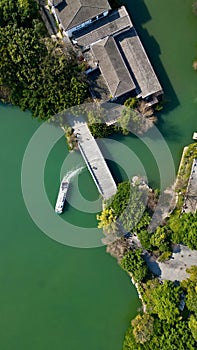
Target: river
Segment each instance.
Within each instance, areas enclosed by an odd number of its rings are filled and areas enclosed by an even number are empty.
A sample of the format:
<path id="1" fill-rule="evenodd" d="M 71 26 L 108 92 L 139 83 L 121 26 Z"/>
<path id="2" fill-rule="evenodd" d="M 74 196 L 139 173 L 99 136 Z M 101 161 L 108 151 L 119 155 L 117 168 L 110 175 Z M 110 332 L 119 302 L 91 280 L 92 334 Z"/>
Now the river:
<path id="1" fill-rule="evenodd" d="M 21 169 L 22 161 L 28 142 L 40 125 L 37 121 L 31 119 L 30 113 L 21 111 L 13 107 L 0 105 L 0 153 L 1 173 L 0 191 L 1 195 L 0 294 L 1 303 L 0 332 L 0 347 L 5 350 L 80 350 L 120 350 L 124 335 L 130 320 L 135 315 L 140 304 L 135 290 L 126 274 L 118 266 L 115 260 L 105 253 L 105 248 L 79 249 L 60 244 L 46 236 L 33 222 L 25 206 L 21 189 Z M 132 18 L 164 88 L 166 103 L 164 111 L 160 113 L 158 126 L 170 149 L 177 169 L 183 146 L 191 142 L 192 133 L 196 130 L 197 77 L 192 68 L 192 60 L 196 55 L 196 38 L 197 19 L 191 13 L 192 0 L 145 0 L 127 0 L 128 5 Z M 129 135 L 129 137 L 116 137 L 117 144 L 112 144 L 112 152 L 118 164 L 120 142 L 135 153 L 145 168 L 150 183 L 155 186 L 159 186 L 159 173 L 153 156 L 140 140 Z M 59 176 L 63 161 L 68 154 L 63 137 L 52 150 L 46 163 L 45 172 L 45 186 L 50 203 L 54 205 L 58 187 Z M 64 216 L 72 223 L 81 227 L 94 227 L 96 223 L 95 216 L 69 207 Z M 87 170 L 83 170 L 79 177 L 79 188 L 83 196 L 91 202 L 98 198 L 97 191 Z M 117 180 L 123 180 L 126 176 L 124 170 L 113 163 L 111 167 Z M 136 167 L 132 167 L 131 176 L 139 169 L 136 161 Z M 77 193 L 72 192 L 73 200 L 77 199 Z M 165 175 L 168 179 L 168 168 Z M 40 143 L 40 150 L 44 147 Z"/>

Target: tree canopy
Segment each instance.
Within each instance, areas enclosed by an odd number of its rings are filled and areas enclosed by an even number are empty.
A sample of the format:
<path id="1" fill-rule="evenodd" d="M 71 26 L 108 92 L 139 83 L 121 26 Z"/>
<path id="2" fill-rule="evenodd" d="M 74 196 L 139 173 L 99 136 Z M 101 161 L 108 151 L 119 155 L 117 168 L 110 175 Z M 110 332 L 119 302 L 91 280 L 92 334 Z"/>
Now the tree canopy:
<path id="1" fill-rule="evenodd" d="M 153 312 L 153 313 L 157 313 L 159 318 L 162 320 L 166 320 L 166 322 L 171 323 L 172 323 L 177 320 L 180 315 L 179 309 L 180 301 L 180 296 L 181 292 L 179 287 L 175 287 L 173 282 L 169 281 L 164 281 L 164 283 L 160 285 L 152 291 L 152 298 L 154 303 Z"/>
<path id="2" fill-rule="evenodd" d="M 83 80 L 73 53 L 70 53 L 65 56 L 61 45 L 47 37 L 42 22 L 40 21 L 37 3 L 33 0 L 0 0 L 0 40 L 1 44 L 0 51 L 0 85 L 9 91 L 9 101 L 18 106 L 23 110 L 29 109 L 32 113 L 33 117 L 38 117 L 42 119 L 46 119 L 55 114 L 65 109 L 83 102 L 87 95 L 87 85 Z"/>
<path id="3" fill-rule="evenodd" d="M 123 350 L 153 350 L 157 349 L 166 350 L 173 350 L 178 349 L 183 350 L 187 349 L 192 350 L 196 349 L 197 344 L 196 340 L 197 330 L 197 323 L 195 315 L 190 316 L 188 320 L 179 309 L 180 297 L 182 291 L 180 287 L 176 287 L 171 281 L 166 281 L 161 285 L 157 279 L 153 280 L 149 280 L 146 284 L 143 284 L 144 288 L 144 293 L 143 298 L 146 302 L 146 312 L 142 315 L 138 315 L 135 319 L 131 321 L 131 325 L 126 334 L 123 346 Z"/>
<path id="4" fill-rule="evenodd" d="M 169 226 L 172 232 L 172 241 L 176 243 L 183 243 L 192 249 L 197 249 L 197 212 L 195 213 L 185 213 L 179 217 L 176 216 L 172 218 L 169 222 Z"/>
<path id="5" fill-rule="evenodd" d="M 125 254 L 121 261 L 121 265 L 123 269 L 132 274 L 132 275 L 137 282 L 142 281 L 146 276 L 148 272 L 148 268 L 142 256 L 142 250 L 140 249 L 132 251 L 133 250 L 131 250 Z"/>

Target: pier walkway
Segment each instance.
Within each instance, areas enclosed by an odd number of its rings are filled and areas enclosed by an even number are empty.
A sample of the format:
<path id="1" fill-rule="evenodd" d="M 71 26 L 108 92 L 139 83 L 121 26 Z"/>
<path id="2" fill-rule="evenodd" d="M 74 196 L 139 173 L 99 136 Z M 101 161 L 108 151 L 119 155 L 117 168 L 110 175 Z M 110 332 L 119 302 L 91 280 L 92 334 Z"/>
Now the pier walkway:
<path id="1" fill-rule="evenodd" d="M 197 159 L 194 159 L 193 162 L 191 172 L 189 179 L 186 193 L 183 207 L 182 212 L 183 213 L 191 213 L 189 212 L 195 213 L 197 209 Z"/>
<path id="2" fill-rule="evenodd" d="M 78 140 L 78 146 L 81 153 L 84 159 L 92 177 L 97 187 L 99 192 L 105 200 L 108 199 L 116 193 L 117 187 L 109 169 L 103 156 L 98 146 L 96 141 L 92 135 L 88 127 L 86 122 L 80 117 L 75 118 L 71 117 L 67 117 L 67 120 L 72 128 L 74 129 L 74 133 Z"/>

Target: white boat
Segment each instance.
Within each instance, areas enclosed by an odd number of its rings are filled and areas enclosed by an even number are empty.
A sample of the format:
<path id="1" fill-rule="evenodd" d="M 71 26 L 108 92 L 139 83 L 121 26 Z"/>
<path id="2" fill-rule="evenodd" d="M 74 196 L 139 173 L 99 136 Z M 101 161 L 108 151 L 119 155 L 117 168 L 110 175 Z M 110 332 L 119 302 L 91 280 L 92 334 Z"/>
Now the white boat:
<path id="1" fill-rule="evenodd" d="M 60 185 L 59 191 L 57 199 L 55 208 L 55 212 L 58 214 L 61 214 L 63 211 L 64 206 L 68 189 L 69 185 L 69 183 L 66 179 L 66 176 L 65 176 L 62 181 Z"/>

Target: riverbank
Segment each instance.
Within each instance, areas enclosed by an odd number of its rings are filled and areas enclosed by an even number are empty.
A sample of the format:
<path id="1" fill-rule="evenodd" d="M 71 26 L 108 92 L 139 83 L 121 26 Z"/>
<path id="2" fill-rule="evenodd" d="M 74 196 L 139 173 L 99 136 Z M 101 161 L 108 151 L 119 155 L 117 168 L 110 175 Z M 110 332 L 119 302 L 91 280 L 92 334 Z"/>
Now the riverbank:
<path id="1" fill-rule="evenodd" d="M 118 191 L 108 205 L 104 207 L 103 212 L 97 218 L 99 221 L 98 227 L 103 227 L 105 236 L 104 242 L 107 244 L 107 252 L 117 259 L 120 266 L 127 272 L 136 288 L 143 307 L 143 314 L 139 314 L 132 322 L 132 327 L 129 332 L 130 336 L 126 335 L 125 341 L 124 345 L 126 349 L 134 349 L 134 345 L 140 349 L 144 349 L 143 345 L 148 346 L 155 347 L 155 340 L 160 332 L 152 327 L 149 333 L 140 340 L 140 330 L 135 327 L 138 322 L 142 323 L 141 327 L 145 327 L 144 320 L 150 317 L 152 321 L 152 325 L 158 321 L 155 320 L 165 320 L 175 327 L 175 322 L 181 321 L 178 326 L 178 333 L 184 327 L 193 350 L 197 344 L 193 329 L 188 328 L 188 323 L 190 319 L 189 313 L 190 305 L 186 303 L 186 299 L 190 292 L 182 287 L 190 277 L 190 271 L 195 268 L 197 259 L 197 247 L 195 243 L 197 240 L 197 213 L 181 213 L 183 201 L 177 200 L 170 213 L 168 210 L 163 218 L 163 224 L 155 228 L 152 232 L 148 231 L 148 225 L 152 218 L 144 215 L 140 218 L 138 224 L 128 228 L 128 223 L 131 219 L 129 214 L 133 209 L 133 205 L 140 207 L 142 203 L 139 197 L 133 204 L 132 195 L 132 187 L 136 185 L 131 180 L 131 184 L 125 182 L 118 185 Z M 194 143 L 185 148 L 181 160 L 176 182 L 176 186 L 174 186 L 172 197 L 176 197 L 175 189 L 180 197 L 185 195 L 193 162 L 197 155 L 197 144 Z M 160 289 L 167 293 L 166 298 L 177 290 L 177 300 L 170 299 L 167 301 L 164 297 L 164 303 L 159 312 L 154 298 L 150 306 L 149 298 L 147 294 L 147 288 L 153 284 L 156 291 Z M 163 336 L 160 340 L 163 347 L 168 340 L 168 333 L 165 329 Z M 173 308 L 176 315 L 168 314 L 166 307 L 169 302 L 169 308 Z M 131 216 L 133 222 L 138 215 L 137 210 Z M 185 347 L 185 339 L 181 337 L 180 342 L 183 348 Z M 168 344 L 177 344 L 177 340 L 175 339 Z M 136 184 L 140 185 L 140 180 L 138 177 Z M 132 347 L 128 347 L 129 341 L 133 344 Z M 120 215 L 117 214 L 120 207 L 121 209 Z M 196 299 L 197 294 L 195 290 L 194 294 Z M 151 199 L 152 206 L 154 207 L 153 203 L 153 199 Z M 146 205 L 146 212 L 149 205 Z M 149 188 L 147 192 L 152 192 Z M 145 261 L 149 269 L 148 272 Z M 182 241 L 185 245 L 180 244 Z M 131 190 L 131 194 L 127 193 Z"/>
<path id="2" fill-rule="evenodd" d="M 0 238 L 1 242 L 0 249 L 1 262 L 0 267 L 0 298 L 4 301 L 1 306 L 0 333 L 0 347 L 5 350 L 15 349 L 26 350 L 60 349 L 87 350 L 87 346 L 91 349 L 105 349 L 107 344 L 108 350 L 120 350 L 130 317 L 135 317 L 140 303 L 136 290 L 126 275 L 106 252 L 104 247 L 91 249 L 79 249 L 60 244 L 46 236 L 36 225 L 31 218 L 25 206 L 21 190 L 21 172 L 22 160 L 29 141 L 41 125 L 38 121 L 31 118 L 30 112 L 22 112 L 13 106 L 0 104 L 0 121 L 1 209 L 2 216 Z M 83 212 L 85 206 L 88 201 L 91 210 L 96 200 L 98 204 L 95 211 L 99 211 L 100 203 L 97 190 L 89 174 L 88 170 L 84 169 L 80 175 L 74 181 L 72 192 L 72 201 L 61 218 L 62 222 L 66 221 L 87 229 L 96 228 L 95 213 Z M 58 188 L 62 170 L 62 164 L 69 155 L 63 136 L 50 153 L 45 165 L 44 183 L 51 211 L 55 206 Z M 72 157 L 74 166 L 80 164 L 81 156 L 73 152 Z M 31 165 L 31 172 L 37 174 L 37 157 L 41 157 L 39 152 L 35 156 L 35 163 Z M 45 217 L 45 211 L 43 207 L 39 206 L 40 217 Z M 72 170 L 72 164 L 65 167 L 65 172 Z M 38 195 L 29 187 L 30 195 Z M 9 191 L 14 199 L 10 201 Z M 65 236 L 70 234 L 65 229 Z M 41 145 L 45 147 L 44 139 Z M 79 208 L 75 209 L 75 202 Z"/>

